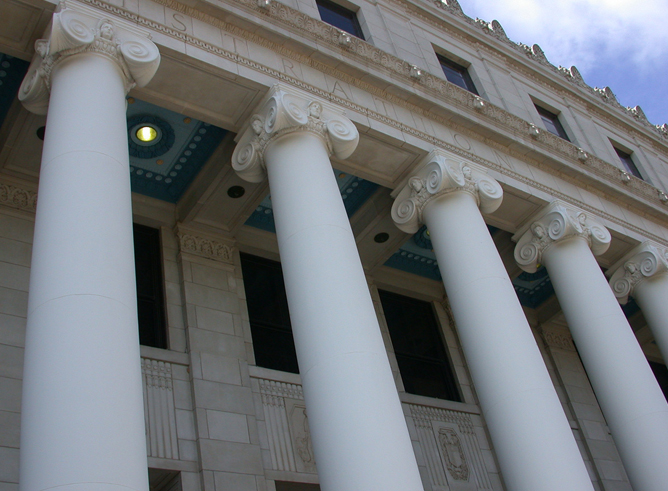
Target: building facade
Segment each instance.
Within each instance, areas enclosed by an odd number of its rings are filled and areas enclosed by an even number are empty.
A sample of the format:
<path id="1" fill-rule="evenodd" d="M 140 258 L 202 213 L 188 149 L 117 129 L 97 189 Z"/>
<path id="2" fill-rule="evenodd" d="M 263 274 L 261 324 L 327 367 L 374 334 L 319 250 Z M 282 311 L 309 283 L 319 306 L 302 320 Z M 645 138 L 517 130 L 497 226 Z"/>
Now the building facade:
<path id="1" fill-rule="evenodd" d="M 611 90 L 588 87 L 576 68 L 553 67 L 539 46 L 510 41 L 499 23 L 468 18 L 456 0 L 63 0 L 7 0 L 0 3 L 0 489 L 271 491 L 474 491 L 664 491 L 668 485 L 668 369 L 668 126 L 650 124 L 640 107 L 622 108 Z"/>

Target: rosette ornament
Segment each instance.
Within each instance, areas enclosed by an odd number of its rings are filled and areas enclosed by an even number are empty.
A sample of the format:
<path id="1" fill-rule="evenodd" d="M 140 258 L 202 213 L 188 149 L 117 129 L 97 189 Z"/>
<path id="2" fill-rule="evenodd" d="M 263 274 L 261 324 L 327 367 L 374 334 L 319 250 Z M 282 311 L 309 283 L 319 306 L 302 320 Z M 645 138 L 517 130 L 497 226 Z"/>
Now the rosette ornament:
<path id="1" fill-rule="evenodd" d="M 520 231 L 515 237 L 520 237 L 513 255 L 517 263 L 525 272 L 534 273 L 542 263 L 542 256 L 549 247 L 556 242 L 570 238 L 579 237 L 586 240 L 595 256 L 602 254 L 608 249 L 611 241 L 611 235 L 607 229 L 583 211 L 559 201 L 553 201 L 537 215 L 524 231 Z"/>
<path id="2" fill-rule="evenodd" d="M 160 53 L 154 43 L 150 41 L 148 33 L 131 23 L 123 20 L 100 17 L 100 13 L 94 9 L 68 0 L 63 0 L 59 4 L 43 39 L 38 39 L 35 44 L 35 55 L 19 90 L 19 99 L 27 109 L 36 114 L 46 114 L 48 109 L 52 70 L 59 62 L 70 56 L 86 52 L 93 52 L 109 58 L 118 64 L 124 76 L 126 92 L 136 86 L 144 86 L 152 79 L 160 63 Z"/>
<path id="3" fill-rule="evenodd" d="M 500 205 L 503 198 L 503 190 L 497 181 L 486 174 L 484 168 L 466 161 L 460 157 L 435 148 L 418 167 L 418 171 L 410 178 L 398 194 L 394 202 L 391 213 L 396 226 L 406 233 L 415 234 L 423 222 L 422 212 L 431 200 L 455 192 L 465 192 L 471 194 L 475 199 L 482 213 L 493 213 Z"/>
<path id="4" fill-rule="evenodd" d="M 633 295 L 635 287 L 643 280 L 658 275 L 668 273 L 668 249 L 650 241 L 646 241 L 636 247 L 611 269 L 612 273 L 610 280 L 610 285 L 618 301 L 623 305 L 628 302 L 628 297 Z"/>
<path id="5" fill-rule="evenodd" d="M 246 130 L 242 133 L 232 156 L 232 167 L 244 179 L 250 182 L 261 182 L 266 177 L 266 164 L 264 158 L 264 151 L 270 143 L 283 136 L 297 132 L 308 132 L 320 137 L 327 148 L 328 154 L 344 160 L 353 153 L 359 141 L 359 134 L 354 124 L 335 106 L 316 99 L 307 94 L 295 91 L 289 88 L 275 85 L 269 92 L 257 113 L 250 118 L 250 123 Z"/>

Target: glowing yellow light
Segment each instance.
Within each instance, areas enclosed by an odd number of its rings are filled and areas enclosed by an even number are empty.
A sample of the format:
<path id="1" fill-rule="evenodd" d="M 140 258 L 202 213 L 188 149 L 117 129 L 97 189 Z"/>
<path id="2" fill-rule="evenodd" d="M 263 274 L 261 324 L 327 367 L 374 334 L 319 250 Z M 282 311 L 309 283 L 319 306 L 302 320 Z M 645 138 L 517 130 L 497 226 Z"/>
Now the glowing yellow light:
<path id="1" fill-rule="evenodd" d="M 157 131 L 153 128 L 149 126 L 145 126 L 140 128 L 136 132 L 136 136 L 140 141 L 145 142 L 150 142 L 156 139 L 157 135 Z"/>

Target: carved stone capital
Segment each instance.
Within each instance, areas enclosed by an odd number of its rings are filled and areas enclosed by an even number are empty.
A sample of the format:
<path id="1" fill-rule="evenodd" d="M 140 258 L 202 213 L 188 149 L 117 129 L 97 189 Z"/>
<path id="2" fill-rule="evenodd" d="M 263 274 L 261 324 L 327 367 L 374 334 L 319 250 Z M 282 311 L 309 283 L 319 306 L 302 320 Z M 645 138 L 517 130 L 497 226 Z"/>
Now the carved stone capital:
<path id="1" fill-rule="evenodd" d="M 607 228 L 580 209 L 557 200 L 548 205 L 531 219 L 526 226 L 517 233 L 512 239 L 518 242 L 513 255 L 517 263 L 525 272 L 533 273 L 539 268 L 544 252 L 554 244 L 566 239 L 574 237 L 580 237 L 586 240 L 594 255 L 600 255 L 608 249 L 611 240 L 611 236 Z"/>
<path id="2" fill-rule="evenodd" d="M 456 155 L 448 153 L 439 149 L 435 149 L 425 158 L 414 175 L 410 177 L 405 185 L 398 194 L 393 204 L 391 215 L 397 227 L 407 233 L 416 233 L 423 221 L 423 211 L 427 204 L 434 199 L 453 192 L 465 192 L 472 195 L 483 213 L 492 213 L 500 206 L 503 196 L 503 190 L 496 180 L 487 175 L 484 168 L 469 162 Z"/>
<path id="3" fill-rule="evenodd" d="M 650 278 L 656 275 L 664 274 L 668 273 L 668 249 L 665 247 L 650 241 L 646 241 L 636 247 L 620 261 L 613 266 L 609 271 L 612 272 L 610 280 L 610 286 L 621 305 L 626 304 L 630 295 L 632 295 L 636 285 L 646 278 Z"/>
<path id="4" fill-rule="evenodd" d="M 326 145 L 329 154 L 341 159 L 349 157 L 358 145 L 359 133 L 353 123 L 335 106 L 287 87 L 275 85 L 271 90 L 258 111 L 251 117 L 249 126 L 242 134 L 232 156 L 232 166 L 243 179 L 252 182 L 260 182 L 265 179 L 266 171 L 264 152 L 270 142 L 287 134 L 298 132 L 309 132 L 322 138 Z"/>
<path id="5" fill-rule="evenodd" d="M 134 86 L 145 86 L 156 72 L 160 62 L 160 54 L 158 48 L 149 39 L 148 32 L 127 21 L 104 17 L 97 10 L 70 0 L 63 0 L 59 4 L 43 39 L 38 39 L 35 43 L 35 54 L 19 91 L 19 98 L 27 109 L 37 114 L 47 114 L 51 81 L 51 75 L 55 66 L 64 59 L 70 56 L 85 52 L 94 52 L 107 57 L 118 64 L 125 78 L 126 92 Z"/>

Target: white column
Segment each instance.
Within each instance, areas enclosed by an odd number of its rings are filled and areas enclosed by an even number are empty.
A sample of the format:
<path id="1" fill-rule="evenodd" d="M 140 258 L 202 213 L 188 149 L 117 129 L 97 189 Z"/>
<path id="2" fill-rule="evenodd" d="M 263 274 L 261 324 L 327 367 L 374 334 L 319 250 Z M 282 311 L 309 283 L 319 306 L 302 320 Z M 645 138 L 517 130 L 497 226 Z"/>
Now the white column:
<path id="1" fill-rule="evenodd" d="M 611 272 L 610 285 L 620 304 L 626 304 L 629 296 L 633 296 L 640 307 L 663 357 L 664 361 L 668 362 L 668 249 L 650 241 L 646 241 L 635 248 L 608 271 Z"/>
<path id="2" fill-rule="evenodd" d="M 481 214 L 494 212 L 502 202 L 501 186 L 480 168 L 446 152 L 435 150 L 425 160 L 398 195 L 391 214 L 398 227 L 408 233 L 415 233 L 423 221 L 427 225 L 467 362 L 493 442 L 507 489 L 517 491 L 593 490 L 592 484 L 547 370 L 514 289 Z"/>
<path id="3" fill-rule="evenodd" d="M 576 208 L 556 200 L 542 210 L 528 222 L 527 228 L 516 235 L 519 239 L 515 253 L 518 264 L 526 271 L 535 272 L 538 263 L 543 263 L 547 269 L 558 299 L 596 395 L 635 491 L 663 491 L 668 484 L 668 467 L 665 462 L 668 451 L 668 406 L 642 351 L 606 279 L 594 257 L 606 251 L 611 241 L 610 233 L 592 217 Z"/>
<path id="4" fill-rule="evenodd" d="M 27 491 L 50 489 L 119 491 L 148 490 L 146 449 L 137 322 L 128 149 L 124 98 L 132 83 L 147 82 L 156 70 L 160 57 L 157 49 L 136 27 L 98 18 L 95 11 L 70 2 L 61 3 L 45 39 L 36 42 L 37 53 L 18 95 L 29 110 L 48 115 L 40 177 L 31 271 L 23 382 L 20 454 L 20 490 Z"/>
<path id="5" fill-rule="evenodd" d="M 358 141 L 358 133 L 354 125 L 335 108 L 308 96 L 276 86 L 272 89 L 239 142 L 232 159 L 233 165 L 242 178 L 256 182 L 268 175 L 290 314 L 321 488 L 325 491 L 381 490 L 386 491 L 417 491 L 423 489 L 405 420 L 355 242 L 329 159 L 330 152 L 343 159 L 353 153 Z"/>

